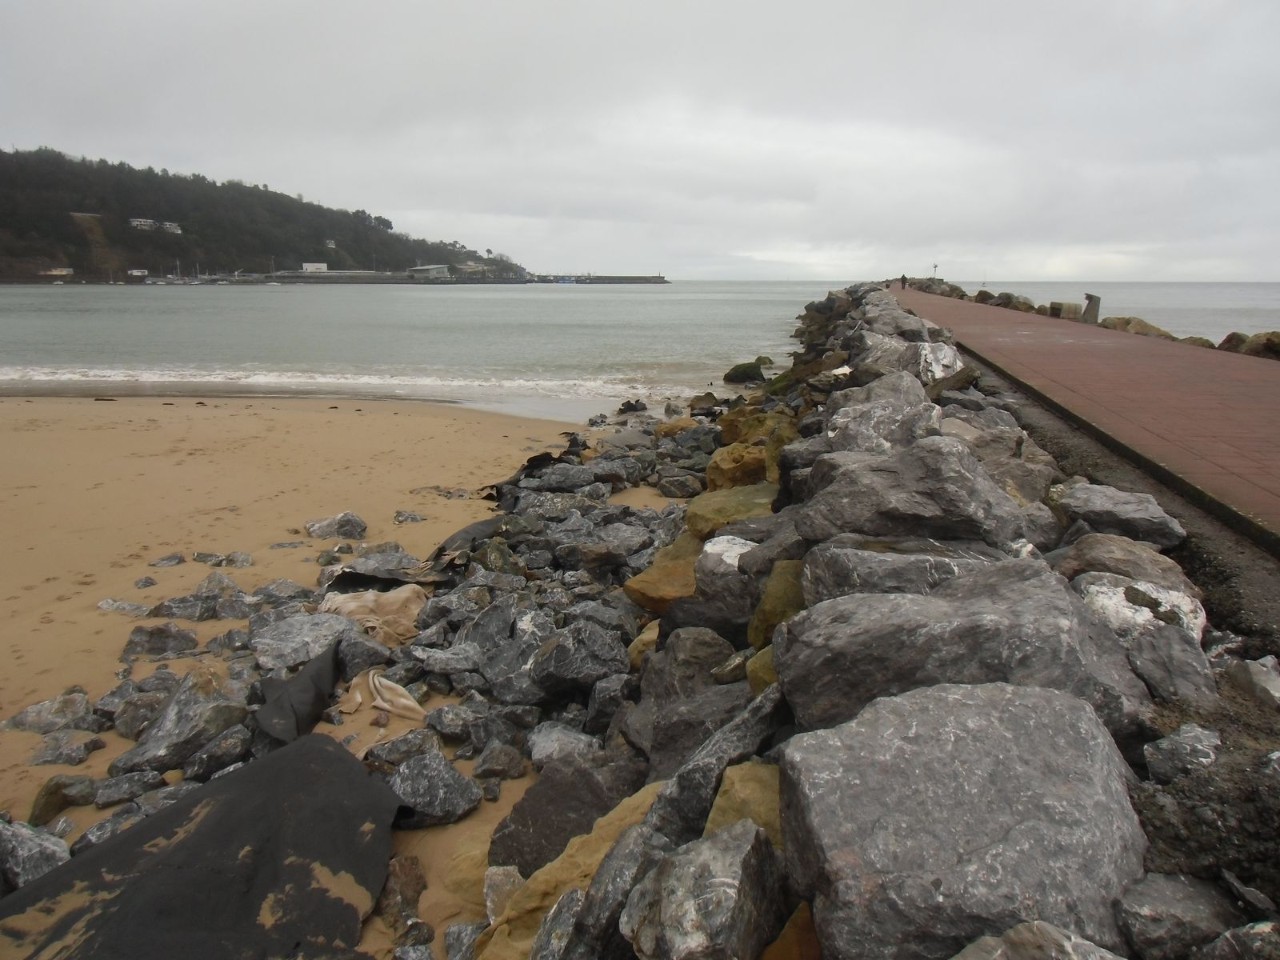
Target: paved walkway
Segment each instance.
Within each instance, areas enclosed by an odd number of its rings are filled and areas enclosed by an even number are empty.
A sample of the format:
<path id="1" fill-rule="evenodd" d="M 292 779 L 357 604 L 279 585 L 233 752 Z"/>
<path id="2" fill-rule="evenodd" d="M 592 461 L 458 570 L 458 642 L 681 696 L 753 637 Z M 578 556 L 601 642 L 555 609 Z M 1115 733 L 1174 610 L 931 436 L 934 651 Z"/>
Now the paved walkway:
<path id="1" fill-rule="evenodd" d="M 953 330 L 960 347 L 1003 374 L 1180 493 L 1220 517 L 1280 557 L 1280 362 L 1233 354 L 921 293 L 913 290 L 901 291 L 895 285 L 891 293 L 917 314 Z"/>

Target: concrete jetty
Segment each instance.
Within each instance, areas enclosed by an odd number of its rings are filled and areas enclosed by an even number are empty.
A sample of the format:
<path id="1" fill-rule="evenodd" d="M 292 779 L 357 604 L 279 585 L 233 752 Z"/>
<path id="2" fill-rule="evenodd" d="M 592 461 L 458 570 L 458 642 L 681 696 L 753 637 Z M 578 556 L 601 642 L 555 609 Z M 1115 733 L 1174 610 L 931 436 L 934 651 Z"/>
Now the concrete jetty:
<path id="1" fill-rule="evenodd" d="M 1109 330 L 1104 328 L 897 288 L 892 291 L 902 305 L 954 332 L 959 345 L 1173 489 L 1234 527 L 1275 555 L 1280 553 L 1280 363 Z"/>

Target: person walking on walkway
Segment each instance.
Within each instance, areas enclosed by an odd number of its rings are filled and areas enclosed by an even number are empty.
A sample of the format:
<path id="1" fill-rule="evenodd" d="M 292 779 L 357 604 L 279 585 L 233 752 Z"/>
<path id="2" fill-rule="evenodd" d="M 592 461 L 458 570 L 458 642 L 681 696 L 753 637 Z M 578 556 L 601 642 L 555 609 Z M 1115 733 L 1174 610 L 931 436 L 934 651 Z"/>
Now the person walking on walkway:
<path id="1" fill-rule="evenodd" d="M 901 289 L 905 291 L 907 287 L 907 278 L 905 274 L 900 277 Z"/>

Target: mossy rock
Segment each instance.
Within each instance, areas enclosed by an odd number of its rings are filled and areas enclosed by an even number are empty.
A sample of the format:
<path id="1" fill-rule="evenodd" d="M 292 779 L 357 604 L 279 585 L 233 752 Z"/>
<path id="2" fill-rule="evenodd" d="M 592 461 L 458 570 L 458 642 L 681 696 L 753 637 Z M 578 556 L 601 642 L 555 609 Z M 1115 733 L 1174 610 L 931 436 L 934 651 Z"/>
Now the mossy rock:
<path id="1" fill-rule="evenodd" d="M 1104 317 L 1098 325 L 1104 328 L 1137 335 L 1154 337 L 1159 339 L 1174 340 L 1179 339 L 1168 331 L 1138 317 L 1129 316 L 1119 317 Z"/>
<path id="2" fill-rule="evenodd" d="M 764 391 L 769 396 L 779 396 L 784 395 L 789 392 L 796 383 L 796 379 L 792 371 L 788 370 L 771 379 L 765 386 Z"/>
<path id="3" fill-rule="evenodd" d="M 770 357 L 766 355 L 760 355 L 755 358 L 755 362 L 759 367 L 774 366 L 774 360 Z"/>
<path id="4" fill-rule="evenodd" d="M 686 514 L 686 525 L 689 533 L 699 540 L 705 540 L 722 527 L 737 520 L 766 516 L 772 513 L 772 504 L 778 493 L 779 488 L 776 484 L 765 483 L 707 492 L 689 501 Z"/>
<path id="5" fill-rule="evenodd" d="M 663 614 L 674 600 L 694 595 L 696 587 L 694 566 L 702 548 L 702 538 L 686 531 L 671 544 L 659 551 L 647 569 L 626 581 L 623 587 L 625 593 L 636 604 L 657 615 Z"/>
<path id="6" fill-rule="evenodd" d="M 1217 349 L 1229 352 L 1240 352 L 1249 339 L 1247 335 L 1237 331 L 1229 333 L 1217 346 Z"/>
<path id="7" fill-rule="evenodd" d="M 1269 359 L 1280 359 L 1280 331 L 1270 331 L 1252 335 L 1247 340 L 1239 352 L 1245 355 Z"/>
<path id="8" fill-rule="evenodd" d="M 759 363 L 755 361 L 751 361 L 734 365 L 723 377 L 723 383 L 743 383 L 762 382 L 765 378 Z"/>
<path id="9" fill-rule="evenodd" d="M 806 607 L 801 586 L 802 560 L 780 560 L 775 562 L 763 588 L 761 597 L 748 628 L 748 640 L 755 649 L 760 650 L 771 643 L 774 630 L 778 625 Z"/>
<path id="10" fill-rule="evenodd" d="M 1216 345 L 1208 338 L 1197 336 L 1182 337 L 1179 342 L 1199 347 L 1211 349 L 1216 349 Z"/>

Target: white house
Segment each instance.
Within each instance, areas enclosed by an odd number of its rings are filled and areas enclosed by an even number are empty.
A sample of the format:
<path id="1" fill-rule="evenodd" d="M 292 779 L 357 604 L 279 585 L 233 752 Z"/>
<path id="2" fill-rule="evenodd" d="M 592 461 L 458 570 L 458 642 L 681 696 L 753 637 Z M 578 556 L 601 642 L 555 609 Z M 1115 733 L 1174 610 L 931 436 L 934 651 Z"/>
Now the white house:
<path id="1" fill-rule="evenodd" d="M 307 273 L 327 272 L 328 268 L 327 263 L 319 262 L 305 262 L 301 264 L 302 272 Z"/>
<path id="2" fill-rule="evenodd" d="M 416 280 L 430 280 L 451 279 L 450 265 L 443 265 L 435 265 L 417 266 L 409 268 L 407 272 L 410 278 Z"/>
<path id="3" fill-rule="evenodd" d="M 157 229 L 157 223 L 153 219 L 139 218 L 130 218 L 128 222 L 131 228 L 147 231 L 151 231 Z"/>

